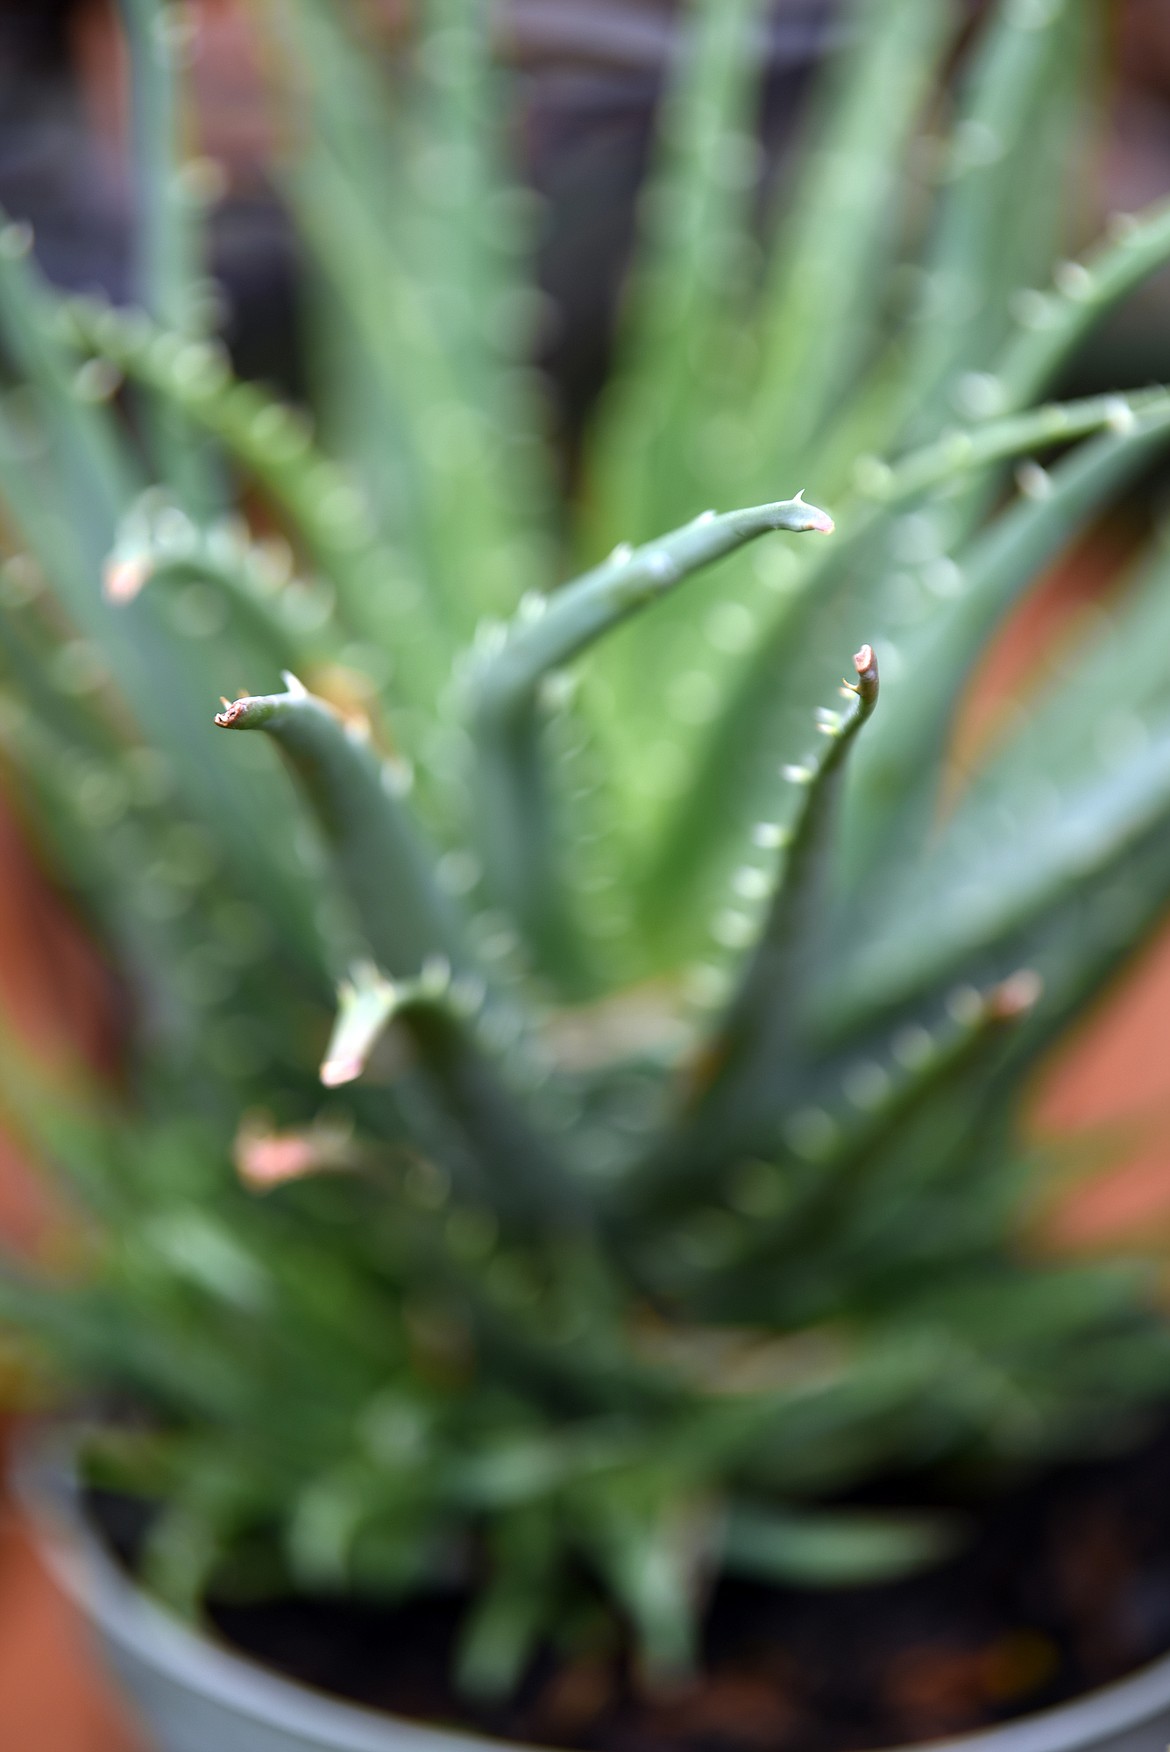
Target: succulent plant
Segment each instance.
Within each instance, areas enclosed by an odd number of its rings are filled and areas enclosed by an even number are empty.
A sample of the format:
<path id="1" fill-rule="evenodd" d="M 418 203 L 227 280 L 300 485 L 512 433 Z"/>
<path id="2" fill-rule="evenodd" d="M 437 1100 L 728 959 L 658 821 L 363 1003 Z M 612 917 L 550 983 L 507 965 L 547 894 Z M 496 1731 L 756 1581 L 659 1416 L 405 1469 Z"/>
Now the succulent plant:
<path id="1" fill-rule="evenodd" d="M 813 112 L 801 176 L 765 214 L 754 120 L 760 0 L 693 0 L 666 96 L 608 383 L 572 491 L 563 493 L 533 352 L 537 206 L 512 179 L 482 6 L 428 0 L 418 39 L 383 82 L 346 6 L 296 0 L 268 9 L 292 131 L 281 184 L 306 246 L 314 420 L 233 377 L 204 275 L 199 198 L 215 179 L 183 158 L 179 14 L 138 0 L 125 8 L 132 45 L 141 254 L 136 308 L 53 292 L 18 221 L 0 233 L 0 313 L 8 376 L 0 414 L 0 733 L 9 787 L 46 859 L 90 918 L 129 994 L 124 1085 L 69 1094 L 9 1044 L 4 1098 L 76 1191 L 81 1260 L 65 1278 L 6 1268 L 4 1308 L 121 1408 L 93 1464 L 160 1500 L 143 1573 L 174 1604 L 294 1585 L 396 1596 L 457 1583 L 469 1596 L 457 1674 L 469 1695 L 506 1694 L 538 1647 L 626 1630 L 650 1682 L 697 1659 L 706 1593 L 722 1573 L 823 1584 L 886 1575 L 933 1559 L 955 1536 L 946 1516 L 865 1507 L 864 1486 L 887 1472 L 1042 1459 L 1112 1439 L 1170 1387 L 1170 1344 L 1141 1262 L 1074 1263 L 1047 1253 L 1033 1216 L 1054 1171 L 1019 1122 L 1028 1073 L 1158 923 L 1170 891 L 1170 724 L 1165 703 L 1166 557 L 1155 544 L 964 773 L 948 752 L 972 671 L 1017 601 L 1170 435 L 1168 391 L 1039 402 L 1094 323 L 1170 253 L 1170 209 L 1114 221 L 1106 243 L 1058 266 L 1101 8 L 1065 0 L 1000 0 L 951 69 L 965 9 L 931 0 L 858 0 Z"/>

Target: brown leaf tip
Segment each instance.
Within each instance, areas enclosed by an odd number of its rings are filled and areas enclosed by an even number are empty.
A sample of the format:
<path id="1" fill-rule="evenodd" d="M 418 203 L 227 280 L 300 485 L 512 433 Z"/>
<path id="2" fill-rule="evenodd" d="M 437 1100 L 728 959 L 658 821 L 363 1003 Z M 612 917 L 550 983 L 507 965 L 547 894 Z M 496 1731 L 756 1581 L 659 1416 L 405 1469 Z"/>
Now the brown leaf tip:
<path id="1" fill-rule="evenodd" d="M 215 715 L 214 721 L 217 726 L 224 727 L 232 727 L 237 723 L 243 714 L 250 696 L 245 695 L 232 702 L 224 701 L 224 709 Z"/>

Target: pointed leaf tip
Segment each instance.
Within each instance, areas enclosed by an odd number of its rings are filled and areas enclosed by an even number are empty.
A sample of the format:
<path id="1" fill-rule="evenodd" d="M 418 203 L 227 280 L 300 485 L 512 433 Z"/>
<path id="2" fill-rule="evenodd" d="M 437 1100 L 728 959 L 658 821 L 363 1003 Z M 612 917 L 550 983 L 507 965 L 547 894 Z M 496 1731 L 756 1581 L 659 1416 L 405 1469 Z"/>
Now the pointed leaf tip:
<path id="1" fill-rule="evenodd" d="M 357 1056 L 328 1058 L 322 1063 L 319 1073 L 320 1082 L 327 1088 L 338 1087 L 357 1080 L 363 1070 L 363 1061 Z"/>
<path id="2" fill-rule="evenodd" d="M 218 727 L 233 727 L 240 719 L 245 709 L 250 696 L 244 695 L 231 702 L 223 701 L 224 709 L 215 715 L 214 722 Z"/>
<path id="3" fill-rule="evenodd" d="M 401 996 L 399 986 L 384 977 L 373 962 L 362 962 L 352 968 L 350 978 L 338 987 L 339 1008 L 333 1031 L 319 1073 L 320 1083 L 332 1089 L 357 1080 L 365 1069 L 376 1040 L 397 1009 Z"/>
<path id="4" fill-rule="evenodd" d="M 319 1122 L 305 1130 L 276 1131 L 262 1116 L 245 1118 L 235 1140 L 234 1163 L 242 1183 L 253 1192 L 265 1192 L 290 1182 L 323 1172 L 333 1172 L 358 1167 L 358 1160 L 348 1125 L 330 1121 Z"/>
<path id="5" fill-rule="evenodd" d="M 803 520 L 793 526 L 798 532 L 831 533 L 835 530 L 834 520 L 829 514 L 818 507 L 807 503 L 804 497 L 804 489 L 800 488 L 788 503 L 794 506 L 798 506 L 804 514 Z"/>
<path id="6" fill-rule="evenodd" d="M 853 662 L 857 677 L 856 684 L 847 684 L 859 697 L 866 707 L 871 707 L 877 699 L 879 684 L 879 676 L 877 660 L 872 646 L 865 642 L 853 656 Z"/>
<path id="7" fill-rule="evenodd" d="M 135 554 L 111 555 L 104 566 L 102 580 L 103 595 L 107 601 L 119 605 L 128 603 L 136 598 L 151 577 L 154 568 L 146 554 Z"/>

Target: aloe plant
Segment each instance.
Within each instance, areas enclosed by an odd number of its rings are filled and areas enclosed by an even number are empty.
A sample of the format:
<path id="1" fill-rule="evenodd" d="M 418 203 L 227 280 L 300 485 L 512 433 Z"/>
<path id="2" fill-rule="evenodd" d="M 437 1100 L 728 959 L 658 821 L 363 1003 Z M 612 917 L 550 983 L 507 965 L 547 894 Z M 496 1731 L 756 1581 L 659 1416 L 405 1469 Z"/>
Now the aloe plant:
<path id="1" fill-rule="evenodd" d="M 697 1660 L 707 1591 L 723 1572 L 821 1584 L 888 1575 L 933 1560 L 957 1535 L 945 1516 L 861 1507 L 875 1476 L 959 1461 L 1014 1464 L 1092 1448 L 1170 1390 L 1170 1348 L 1144 1264 L 1061 1262 L 1037 1243 L 1031 1214 L 1055 1167 L 1022 1132 L 1020 1098 L 1033 1066 L 1158 924 L 1170 891 L 1170 724 L 1165 703 L 1166 557 L 1155 543 L 958 787 L 947 749 L 977 661 L 1037 577 L 1145 467 L 1170 431 L 1170 391 L 1042 402 L 1095 322 L 1170 255 L 1170 209 L 1121 218 L 1084 258 L 1052 262 L 1067 232 L 1100 8 L 1051 0 L 999 0 L 950 74 L 964 9 L 930 0 L 856 0 L 811 117 L 803 173 L 762 221 L 754 118 L 761 0 L 692 0 L 679 36 L 614 355 L 574 492 L 561 495 L 532 348 L 537 210 L 508 167 L 498 72 L 472 0 L 432 0 L 388 91 L 348 6 L 289 0 L 264 12 L 301 125 L 279 174 L 311 267 L 312 418 L 235 379 L 202 295 L 200 177 L 183 164 L 179 35 L 165 6 L 126 6 L 134 66 L 141 279 L 130 310 L 52 291 L 19 219 L 0 232 L 0 311 L 9 380 L 0 411 L 0 734 L 9 788 L 46 858 L 86 910 L 133 997 L 124 1087 L 67 1095 L 9 1044 L 6 1102 L 77 1192 L 83 1268 L 62 1281 L 11 1265 L 2 1305 L 72 1370 L 148 1413 L 95 1445 L 94 1466 L 160 1501 L 143 1574 L 172 1603 L 296 1586 L 400 1596 L 457 1580 L 469 1599 L 456 1675 L 469 1697 L 506 1695 L 540 1645 L 628 1635 L 649 1684 Z"/>

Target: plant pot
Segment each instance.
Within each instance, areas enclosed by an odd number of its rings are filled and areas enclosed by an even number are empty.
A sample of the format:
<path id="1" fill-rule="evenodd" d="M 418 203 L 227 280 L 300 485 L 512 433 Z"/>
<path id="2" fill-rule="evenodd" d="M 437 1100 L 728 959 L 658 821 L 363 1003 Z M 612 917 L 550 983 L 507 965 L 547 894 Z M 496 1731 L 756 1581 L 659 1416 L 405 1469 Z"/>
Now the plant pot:
<path id="1" fill-rule="evenodd" d="M 153 1738 L 157 1752 L 473 1752 L 493 1744 L 477 1734 L 434 1728 L 340 1702 L 277 1675 L 197 1634 L 150 1601 L 125 1575 L 87 1524 L 61 1445 L 26 1447 L 15 1468 L 15 1492 L 30 1516 L 49 1569 L 96 1635 L 103 1654 Z M 1126 1678 L 1069 1703 L 987 1730 L 918 1746 L 906 1752 L 1162 1752 L 1170 1735 L 1170 1654 Z"/>

